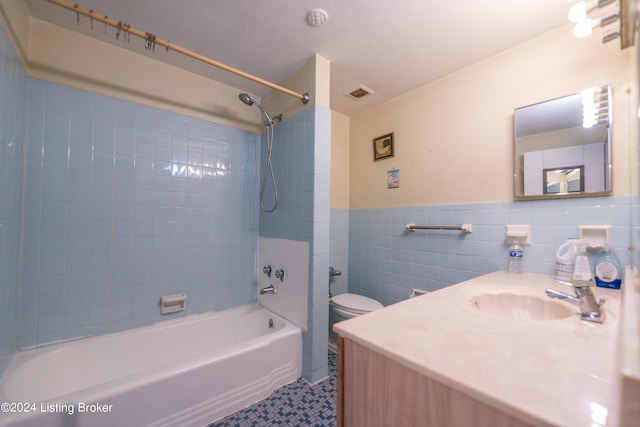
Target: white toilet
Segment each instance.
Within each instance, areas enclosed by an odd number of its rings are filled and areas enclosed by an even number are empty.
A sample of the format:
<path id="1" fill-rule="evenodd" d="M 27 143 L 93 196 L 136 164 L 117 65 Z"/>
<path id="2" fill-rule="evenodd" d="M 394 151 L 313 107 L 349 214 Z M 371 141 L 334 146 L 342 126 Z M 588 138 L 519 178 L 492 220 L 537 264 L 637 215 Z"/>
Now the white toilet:
<path id="1" fill-rule="evenodd" d="M 385 307 L 381 303 L 374 299 L 365 296 L 349 293 L 344 293 L 332 297 L 329 302 L 329 333 L 330 343 L 336 343 L 337 337 L 333 329 L 333 324 Z"/>

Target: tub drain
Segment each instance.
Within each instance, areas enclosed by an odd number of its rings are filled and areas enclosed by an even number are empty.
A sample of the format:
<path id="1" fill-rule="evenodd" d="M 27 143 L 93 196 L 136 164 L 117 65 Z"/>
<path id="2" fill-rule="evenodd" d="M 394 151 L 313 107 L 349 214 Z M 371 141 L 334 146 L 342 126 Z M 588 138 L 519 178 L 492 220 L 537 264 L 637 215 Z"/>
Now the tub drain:
<path id="1" fill-rule="evenodd" d="M 268 326 L 270 329 L 274 328 L 275 325 L 273 319 L 269 319 Z"/>

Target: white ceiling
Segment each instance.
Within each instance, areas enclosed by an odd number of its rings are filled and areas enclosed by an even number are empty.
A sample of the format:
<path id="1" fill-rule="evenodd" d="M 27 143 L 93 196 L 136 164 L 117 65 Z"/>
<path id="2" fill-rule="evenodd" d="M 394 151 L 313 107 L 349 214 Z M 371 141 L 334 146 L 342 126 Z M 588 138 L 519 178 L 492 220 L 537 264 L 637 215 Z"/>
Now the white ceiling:
<path id="1" fill-rule="evenodd" d="M 350 116 L 535 36 L 565 24 L 567 12 L 572 4 L 566 0 L 340 0 L 108 0 L 77 0 L 80 6 L 150 33 L 195 52 L 272 82 L 280 84 L 316 53 L 331 62 L 331 109 Z M 26 0 L 32 16 L 155 58 L 261 97 L 271 89 L 177 53 L 158 48 L 154 52 L 144 51 L 144 40 L 132 36 L 129 44 L 115 38 L 116 30 L 96 23 L 91 30 L 89 19 L 81 17 L 79 26 L 74 13 L 43 0 Z M 310 27 L 305 20 L 307 12 L 315 8 L 323 8 L 330 17 L 324 26 Z M 357 101 L 345 95 L 362 84 L 375 92 Z"/>

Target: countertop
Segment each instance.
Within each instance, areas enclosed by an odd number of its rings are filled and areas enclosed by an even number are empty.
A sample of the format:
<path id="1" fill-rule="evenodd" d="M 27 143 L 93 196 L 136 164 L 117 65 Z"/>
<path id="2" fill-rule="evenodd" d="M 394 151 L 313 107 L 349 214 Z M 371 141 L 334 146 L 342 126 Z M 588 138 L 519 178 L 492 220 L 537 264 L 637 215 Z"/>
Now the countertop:
<path id="1" fill-rule="evenodd" d="M 572 289 L 553 280 L 551 276 L 528 274 L 514 274 L 498 271 L 386 307 L 380 310 L 336 324 L 333 329 L 343 337 L 359 343 L 403 365 L 498 409 L 535 425 L 595 427 L 606 424 L 608 415 L 617 412 L 618 398 L 616 379 L 616 346 L 620 309 L 620 291 L 593 287 L 597 299 L 604 298 L 605 323 L 601 324 L 580 320 L 577 307 L 571 304 L 554 300 L 568 307 L 574 314 L 564 318 L 549 320 L 522 320 L 480 310 L 471 304 L 474 297 L 486 293 L 503 293 L 535 295 L 546 301 L 545 289 L 550 288 L 573 294 Z"/>

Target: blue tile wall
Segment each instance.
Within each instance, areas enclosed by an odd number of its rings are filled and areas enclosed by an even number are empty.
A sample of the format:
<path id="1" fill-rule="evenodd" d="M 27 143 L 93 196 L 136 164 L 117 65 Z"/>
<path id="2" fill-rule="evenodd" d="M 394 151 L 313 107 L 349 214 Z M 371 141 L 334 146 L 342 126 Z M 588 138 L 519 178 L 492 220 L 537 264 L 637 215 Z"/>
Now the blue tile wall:
<path id="1" fill-rule="evenodd" d="M 19 261 L 21 209 L 23 165 L 24 128 L 26 104 L 26 90 L 27 76 L 21 63 L 4 28 L 0 28 L 0 273 L 0 375 L 8 364 L 10 358 L 16 349 L 15 333 L 19 290 Z"/>
<path id="2" fill-rule="evenodd" d="M 276 211 L 269 213 L 261 211 L 259 215 L 260 235 L 265 237 L 298 240 L 311 240 L 313 236 L 313 202 L 314 180 L 314 131 L 315 121 L 314 113 L 315 107 L 310 107 L 274 126 L 274 140 L 272 152 L 272 161 L 278 195 L 278 205 Z M 272 184 L 268 175 L 265 188 L 263 203 L 264 207 L 268 209 L 273 207 L 275 199 Z M 267 158 L 267 138 L 265 132 L 261 136 L 260 147 L 261 151 L 260 182 L 262 182 Z M 258 187 L 255 192 L 260 193 Z"/>
<path id="3" fill-rule="evenodd" d="M 609 224 L 613 225 L 613 240 L 615 251 L 624 265 L 635 262 L 627 248 L 632 244 L 632 236 L 638 234 L 638 224 L 632 225 L 632 212 L 638 212 L 638 196 L 607 197 L 516 202 L 421 206 L 381 209 L 351 209 L 349 217 L 349 291 L 372 297 L 387 305 L 406 299 L 414 288 L 432 291 L 490 272 L 508 269 L 507 246 L 504 240 L 506 224 L 530 224 L 532 245 L 524 247 L 524 272 L 554 275 L 556 250 L 567 238 L 578 237 L 577 225 L 592 225 Z M 403 226 L 408 223 L 432 225 L 473 224 L 473 233 L 467 234 L 456 231 L 422 230 L 407 233 Z"/>
<path id="4" fill-rule="evenodd" d="M 313 238 L 312 259 L 310 265 L 310 296 L 309 305 L 311 337 L 305 337 L 303 359 L 303 373 L 306 373 L 305 379 L 311 383 L 316 383 L 326 378 L 328 374 L 328 364 L 326 355 L 328 350 L 328 316 L 329 312 L 328 299 L 329 284 L 328 279 L 328 270 L 330 257 L 330 189 L 331 129 L 331 110 L 316 105 L 314 113 L 315 122 L 314 131 L 314 179 L 313 204 Z M 304 358 L 311 361 L 305 364 Z"/>
<path id="5" fill-rule="evenodd" d="M 257 134 L 37 79 L 29 79 L 28 95 L 22 287 L 19 309 L 18 346 L 22 349 L 53 342 L 114 332 L 188 314 L 222 310 L 237 305 L 255 302 L 255 257 L 257 236 L 256 205 L 253 201 L 251 176 L 255 176 Z M 159 301 L 162 294 L 188 293 L 187 310 L 180 315 L 159 316 Z"/>
<path id="6" fill-rule="evenodd" d="M 272 158 L 278 192 L 279 202 L 277 210 L 272 213 L 259 212 L 260 236 L 304 241 L 310 242 L 309 303 L 308 331 L 303 337 L 303 378 L 312 384 L 327 376 L 328 310 L 329 227 L 330 135 L 331 129 L 330 110 L 317 105 L 308 108 L 274 127 L 274 140 Z M 264 205 L 267 209 L 273 206 L 273 191 L 269 182 L 265 191 Z M 266 134 L 262 134 L 262 161 L 261 178 L 266 164 Z"/>

